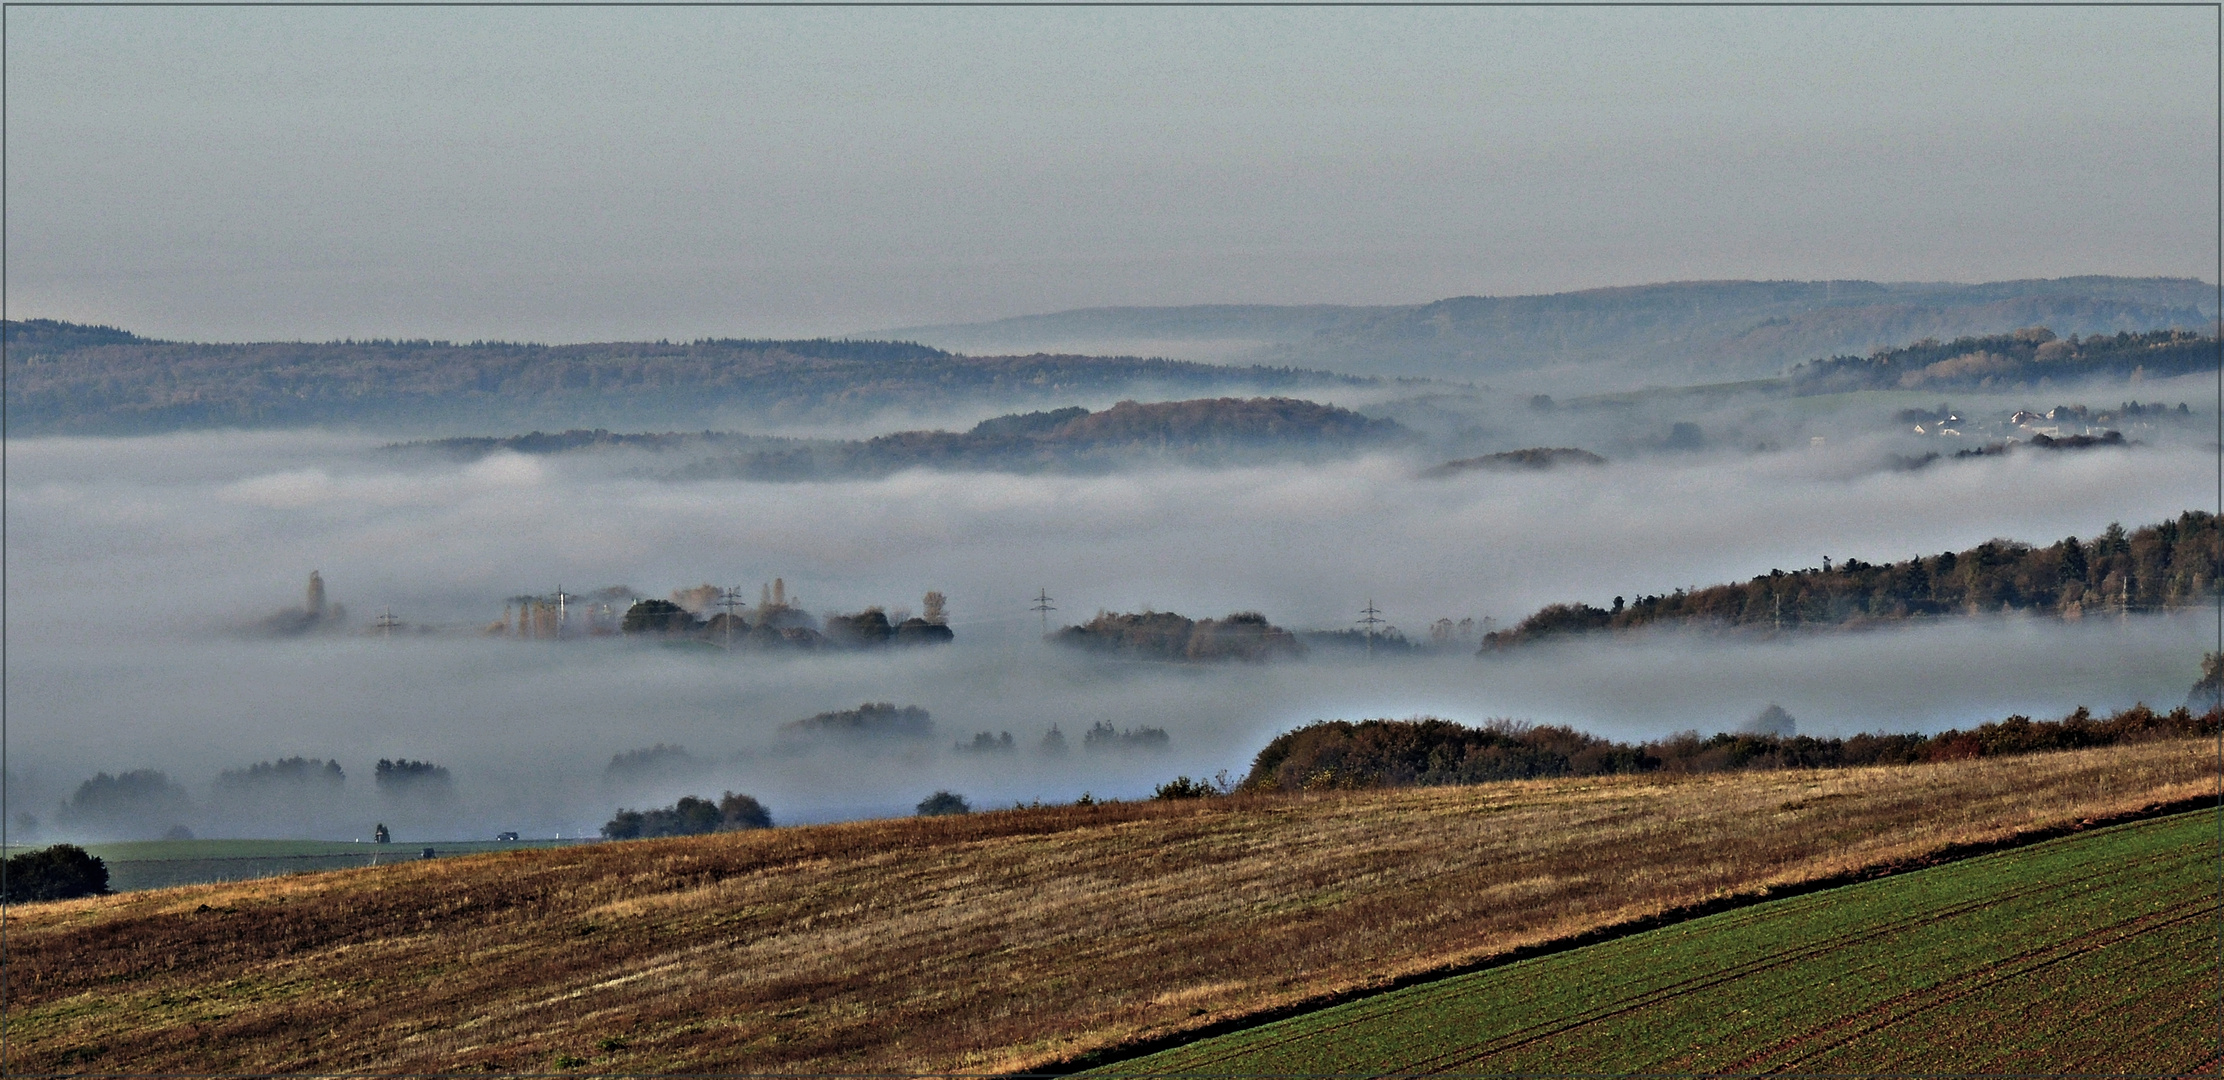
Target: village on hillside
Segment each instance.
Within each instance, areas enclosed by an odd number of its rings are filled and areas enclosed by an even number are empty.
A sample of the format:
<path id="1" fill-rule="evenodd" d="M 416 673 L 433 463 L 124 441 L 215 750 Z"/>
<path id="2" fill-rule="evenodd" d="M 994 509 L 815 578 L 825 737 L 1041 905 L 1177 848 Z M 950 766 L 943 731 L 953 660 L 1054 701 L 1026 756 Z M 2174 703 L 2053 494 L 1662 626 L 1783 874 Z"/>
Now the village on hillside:
<path id="1" fill-rule="evenodd" d="M 546 594 L 507 597 L 501 617 L 478 628 L 480 636 L 526 640 L 643 639 L 744 650 L 866 649 L 885 646 L 946 644 L 954 640 L 943 592 L 925 592 L 919 613 L 873 605 L 854 613 L 813 616 L 788 592 L 783 578 L 762 585 L 753 604 L 740 586 L 724 588 L 706 583 L 673 591 L 667 599 L 644 598 L 627 586 L 613 586 L 582 594 L 559 589 Z M 304 605 L 275 612 L 253 623 L 252 630 L 263 637 L 292 637 L 348 631 L 345 608 L 327 600 L 321 572 L 311 571 Z M 379 636 L 436 633 L 440 628 L 405 622 L 387 610 L 356 632 Z"/>

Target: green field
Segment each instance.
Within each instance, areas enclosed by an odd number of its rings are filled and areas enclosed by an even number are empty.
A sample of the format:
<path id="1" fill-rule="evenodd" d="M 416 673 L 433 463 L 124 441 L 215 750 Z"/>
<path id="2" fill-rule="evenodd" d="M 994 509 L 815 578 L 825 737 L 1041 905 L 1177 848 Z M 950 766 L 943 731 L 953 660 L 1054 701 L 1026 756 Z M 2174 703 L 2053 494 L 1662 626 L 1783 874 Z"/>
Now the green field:
<path id="1" fill-rule="evenodd" d="M 582 842 L 575 840 L 396 842 L 385 845 L 344 841 L 197 839 L 96 843 L 81 845 L 108 866 L 111 890 L 125 892 L 179 885 L 270 877 L 291 873 L 355 868 L 423 858 L 428 847 L 441 856 L 516 849 L 561 846 Z M 9 854 L 41 847 L 10 845 Z"/>
<path id="2" fill-rule="evenodd" d="M 1610 941 L 1383 994 L 1101 1068 L 1088 1075 L 1423 1073 L 2177 1073 L 2215 1063 L 2224 1029 L 2219 815 L 2208 810 L 2109 828 L 1910 873 L 1736 910 Z"/>

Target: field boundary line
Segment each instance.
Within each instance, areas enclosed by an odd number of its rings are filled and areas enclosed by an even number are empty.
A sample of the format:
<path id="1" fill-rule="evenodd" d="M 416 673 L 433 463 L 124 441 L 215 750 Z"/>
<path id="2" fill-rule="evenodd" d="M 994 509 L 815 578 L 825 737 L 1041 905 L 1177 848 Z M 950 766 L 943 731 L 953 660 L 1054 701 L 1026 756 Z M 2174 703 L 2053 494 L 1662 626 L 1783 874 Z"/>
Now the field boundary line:
<path id="1" fill-rule="evenodd" d="M 1503 967 L 1525 960 L 1562 953 L 1777 900 L 1793 898 L 2029 846 L 2101 828 L 2138 823 L 2220 807 L 2212 793 L 2145 805 L 2137 809 L 2022 830 L 1991 841 L 1950 843 L 1928 852 L 1801 881 L 1779 884 L 1668 909 L 1652 915 L 1608 924 L 1563 937 L 1516 947 L 1476 959 L 1397 976 L 1380 983 L 1336 991 L 1183 1030 L 1083 1052 L 1025 1070 L 995 1074 L 997 1080 L 1071 1076 L 1141 1058 L 1211 1038 L 1249 1030 L 1394 992 Z"/>

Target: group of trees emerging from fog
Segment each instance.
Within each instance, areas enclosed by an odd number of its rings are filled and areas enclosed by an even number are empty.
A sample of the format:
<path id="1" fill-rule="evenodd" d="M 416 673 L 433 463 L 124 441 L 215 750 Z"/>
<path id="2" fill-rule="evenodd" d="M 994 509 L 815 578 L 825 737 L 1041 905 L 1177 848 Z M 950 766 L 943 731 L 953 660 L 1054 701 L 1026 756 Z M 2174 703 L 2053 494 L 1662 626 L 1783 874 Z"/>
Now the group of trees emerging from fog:
<path id="1" fill-rule="evenodd" d="M 1835 565 L 1789 571 L 1773 570 L 1748 582 L 1615 600 L 1609 609 L 1576 602 L 1547 605 L 1513 628 L 1484 635 L 1483 652 L 1552 637 L 1595 631 L 1679 623 L 1778 629 L 2021 610 L 2076 619 L 2089 615 L 2175 610 L 2212 598 L 2224 566 L 2224 532 L 2213 514 L 2191 510 L 2178 518 L 2128 532 L 2115 523 L 2090 542 L 2073 536 L 2043 548 L 2001 538 L 1961 551 L 1879 565 L 1849 558 Z"/>
<path id="2" fill-rule="evenodd" d="M 2218 339 L 2181 329 L 2061 338 L 2045 328 L 2032 328 L 2008 334 L 1958 338 L 1949 342 L 1927 339 L 1897 348 L 1880 349 L 1866 357 L 1840 356 L 1799 365 L 1789 379 L 1796 393 L 1810 394 L 1875 389 L 1948 389 L 2005 390 L 2097 378 L 2162 377 L 2215 370 Z"/>
<path id="3" fill-rule="evenodd" d="M 453 796 L 452 778 L 448 769 L 429 762 L 405 759 L 397 760 L 382 759 L 377 762 L 374 772 L 374 782 L 381 791 L 397 795 L 444 800 Z"/>
<path id="4" fill-rule="evenodd" d="M 1238 612 L 1221 619 L 1193 620 L 1175 613 L 1147 612 L 1136 614 L 1100 612 L 1087 623 L 1062 628 L 1051 635 L 1051 640 L 1061 645 L 1133 659 L 1176 661 L 1263 661 L 1279 657 L 1302 657 L 1307 649 L 1291 632 L 1273 625 L 1259 612 Z"/>
<path id="5" fill-rule="evenodd" d="M 717 801 L 691 796 L 682 797 L 671 807 L 641 811 L 621 809 L 601 829 L 601 836 L 615 840 L 693 835 L 770 828 L 773 823 L 768 810 L 754 797 L 727 791 Z"/>
<path id="6" fill-rule="evenodd" d="M 622 634 L 684 639 L 748 650 L 868 649 L 894 645 L 933 645 L 954 642 L 954 633 L 948 625 L 946 595 L 932 590 L 923 595 L 923 612 L 915 617 L 901 611 L 892 617 L 883 607 L 872 606 L 853 614 L 830 614 L 820 621 L 787 599 L 783 582 L 774 582 L 753 609 L 727 600 L 725 591 L 709 585 L 675 592 L 673 600 L 647 599 L 636 601 L 626 611 L 618 626 Z"/>
<path id="7" fill-rule="evenodd" d="M 187 790 L 160 769 L 138 769 L 112 774 L 103 771 L 83 781 L 57 809 L 56 824 L 70 834 L 113 839 L 190 838 L 194 831 L 184 823 L 197 817 L 201 807 Z M 303 808 L 336 801 L 346 789 L 347 773 L 336 760 L 291 756 L 221 771 L 211 785 L 208 806 L 220 816 L 269 807 Z M 453 797 L 453 786 L 448 768 L 429 762 L 407 759 L 380 759 L 372 770 L 377 791 L 388 799 L 438 803 Z"/>
<path id="8" fill-rule="evenodd" d="M 935 730 L 930 712 L 917 706 L 898 706 L 890 702 L 864 703 L 855 709 L 826 711 L 782 726 L 781 733 L 784 738 L 807 740 L 878 740 L 882 739 L 917 740 L 933 738 Z"/>
<path id="9" fill-rule="evenodd" d="M 259 762 L 242 769 L 224 770 L 217 779 L 216 786 L 221 790 L 249 792 L 282 788 L 316 790 L 336 788 L 344 785 L 346 776 L 338 761 L 295 756 L 276 760 Z"/>
<path id="10" fill-rule="evenodd" d="M 1746 732 L 1700 737 L 1694 731 L 1647 743 L 1621 743 L 1560 726 L 1532 726 L 1503 722 L 1473 728 L 1441 719 L 1321 721 L 1278 736 L 1259 752 L 1241 787 L 1246 791 L 1289 791 L 1462 784 L 1550 777 L 1659 772 L 1690 773 L 1747 769 L 1820 768 L 1900 764 L 2010 755 L 2217 734 L 2224 725 L 2224 708 L 2196 714 L 2185 707 L 2160 714 L 2141 704 L 2100 719 L 2082 707 L 2060 721 L 2034 721 L 2024 716 L 1936 734 L 1863 734 L 1841 739 Z"/>

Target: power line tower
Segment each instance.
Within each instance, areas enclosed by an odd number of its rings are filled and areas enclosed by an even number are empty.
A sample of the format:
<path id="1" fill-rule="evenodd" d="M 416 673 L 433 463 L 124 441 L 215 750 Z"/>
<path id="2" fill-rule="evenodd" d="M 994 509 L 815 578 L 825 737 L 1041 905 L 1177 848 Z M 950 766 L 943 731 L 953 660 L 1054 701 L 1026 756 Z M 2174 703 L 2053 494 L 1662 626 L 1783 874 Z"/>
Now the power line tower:
<path id="1" fill-rule="evenodd" d="M 725 609 L 726 619 L 724 629 L 725 647 L 730 653 L 732 645 L 732 632 L 736 608 L 744 603 L 741 585 L 737 585 L 722 590 L 719 606 Z"/>
<path id="2" fill-rule="evenodd" d="M 1041 618 L 1043 635 L 1048 636 L 1047 617 L 1049 612 L 1057 610 L 1052 603 L 1053 598 L 1048 597 L 1046 589 L 1039 588 L 1038 596 L 1030 610 L 1038 613 Z"/>
<path id="3" fill-rule="evenodd" d="M 389 608 L 376 619 L 375 625 L 381 636 L 390 638 L 393 630 L 399 623 Z"/>
<path id="4" fill-rule="evenodd" d="M 1360 618 L 1356 622 L 1364 628 L 1367 636 L 1368 654 L 1370 661 L 1374 652 L 1374 644 L 1377 626 L 1384 624 L 1388 621 L 1379 617 L 1380 613 L 1370 598 Z"/>
<path id="5" fill-rule="evenodd" d="M 570 597 L 559 584 L 554 594 L 557 602 L 557 613 L 554 637 L 560 638 L 563 636 L 567 615 L 567 601 Z"/>

